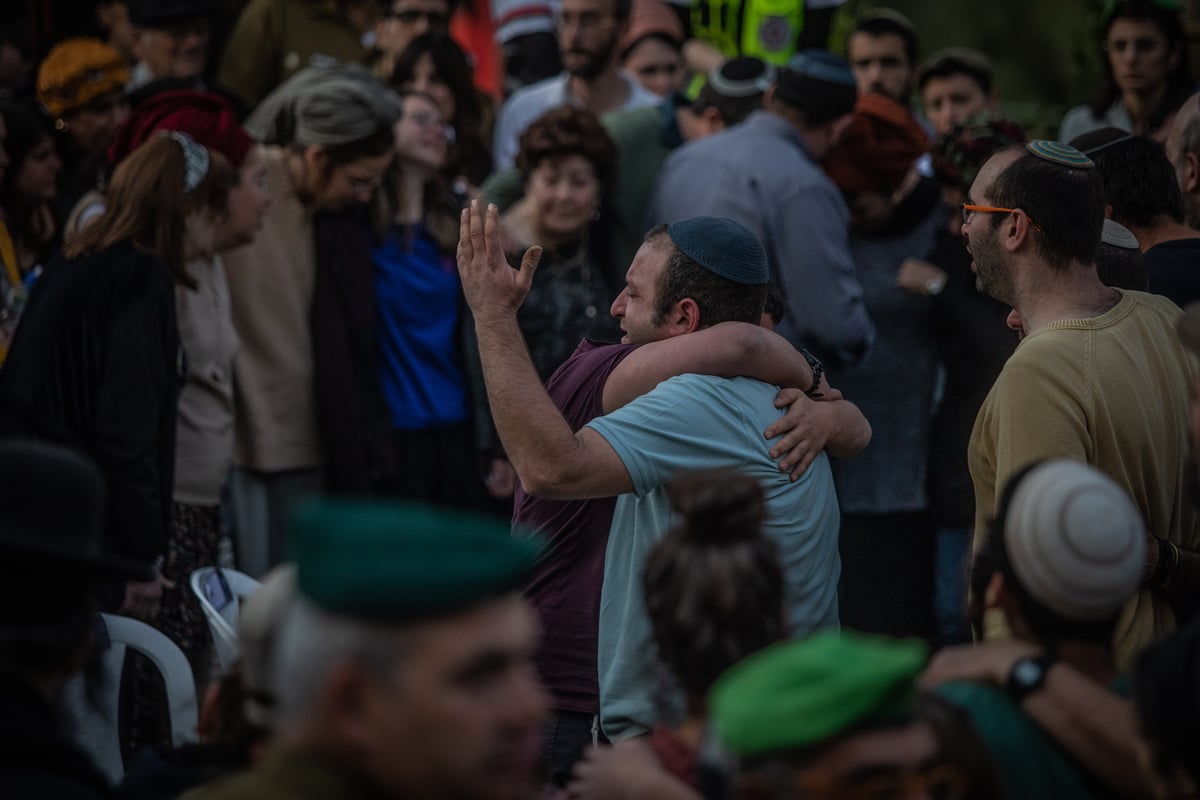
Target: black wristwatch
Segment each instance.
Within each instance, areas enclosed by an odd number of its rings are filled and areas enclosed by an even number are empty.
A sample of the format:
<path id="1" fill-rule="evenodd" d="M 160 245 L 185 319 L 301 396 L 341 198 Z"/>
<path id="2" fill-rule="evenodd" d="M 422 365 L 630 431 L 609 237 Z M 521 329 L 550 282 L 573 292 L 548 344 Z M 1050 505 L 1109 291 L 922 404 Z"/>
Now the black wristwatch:
<path id="1" fill-rule="evenodd" d="M 1008 674 L 1005 688 L 1013 702 L 1019 705 L 1031 694 L 1039 689 L 1044 685 L 1047 673 L 1057 659 L 1053 654 L 1046 653 L 1039 656 L 1028 656 L 1019 658 L 1013 665 Z"/>
<path id="2" fill-rule="evenodd" d="M 815 399 L 821 397 L 820 385 L 824 370 L 822 363 L 814 355 L 804 348 L 800 348 L 800 352 L 809 364 L 813 374 L 813 381 L 811 387 L 804 393 L 809 397 Z"/>

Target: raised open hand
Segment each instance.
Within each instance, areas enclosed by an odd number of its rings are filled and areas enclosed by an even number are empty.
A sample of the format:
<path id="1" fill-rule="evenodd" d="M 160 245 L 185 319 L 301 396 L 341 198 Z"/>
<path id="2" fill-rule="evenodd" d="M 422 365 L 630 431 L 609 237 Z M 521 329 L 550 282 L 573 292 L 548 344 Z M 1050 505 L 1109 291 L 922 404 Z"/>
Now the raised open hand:
<path id="1" fill-rule="evenodd" d="M 500 241 L 499 213 L 495 205 L 482 206 L 478 200 L 473 200 L 467 209 L 463 210 L 460 222 L 460 237 L 457 252 L 459 274 L 468 304 L 477 319 L 493 315 L 514 316 L 530 290 L 534 274 L 542 253 L 542 248 L 538 246 L 531 247 L 524 253 L 520 270 L 513 270 L 507 262 Z"/>

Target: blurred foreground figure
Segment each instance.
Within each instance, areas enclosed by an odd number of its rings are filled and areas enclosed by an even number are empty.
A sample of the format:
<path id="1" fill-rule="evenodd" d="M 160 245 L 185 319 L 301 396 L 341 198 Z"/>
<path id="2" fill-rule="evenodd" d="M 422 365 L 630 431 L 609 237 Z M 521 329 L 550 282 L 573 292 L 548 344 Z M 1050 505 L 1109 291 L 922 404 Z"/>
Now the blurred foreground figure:
<path id="1" fill-rule="evenodd" d="M 58 705 L 65 682 L 86 665 L 93 648 L 96 617 L 93 590 L 98 580 L 145 580 L 146 566 L 100 556 L 104 498 L 104 479 L 90 462 L 64 449 L 23 440 L 0 444 L 0 675 L 0 785 L 9 800 L 106 798 L 112 795 L 106 779 L 60 726 Z M 33 605 L 29 598 L 41 596 Z"/>
<path id="2" fill-rule="evenodd" d="M 805 640 L 774 645 L 735 665 L 719 679 L 709 697 L 713 742 L 707 747 L 701 768 L 701 789 L 706 798 L 772 799 L 777 798 L 953 798 L 979 800 L 1002 797 L 993 765 L 982 751 L 978 736 L 959 714 L 935 698 L 917 694 L 915 679 L 926 657 L 920 643 L 876 638 L 849 633 L 821 632 Z"/>
<path id="3" fill-rule="evenodd" d="M 938 693 L 967 711 L 997 760 L 1011 797 L 1059 799 L 1107 796 L 1096 775 L 1069 758 L 1039 726 L 1035 714 L 1026 712 L 1026 705 L 1039 702 L 1038 693 L 1056 690 L 1045 685 L 1049 668 L 1060 659 L 1097 686 L 1117 692 L 1119 687 L 1112 642 L 1118 615 L 1141 581 L 1145 551 L 1143 518 L 1125 490 L 1102 472 L 1076 461 L 1049 460 L 1017 473 L 1006 488 L 994 526 L 976 558 L 972 582 L 976 600 L 1001 611 L 1014 633 L 1007 673 L 947 683 Z M 976 645 L 944 650 L 939 656 L 942 668 L 951 660 L 975 658 Z"/>
<path id="4" fill-rule="evenodd" d="M 274 711 L 275 742 L 255 770 L 190 794 L 193 800 L 340 798 L 533 798 L 537 793 L 539 751 L 546 698 L 536 679 L 531 658 L 537 637 L 535 615 L 517 591 L 540 552 L 536 541 L 510 537 L 507 525 L 471 515 L 410 505 L 325 501 L 307 506 L 296 515 L 292 528 L 299 596 L 286 615 L 273 658 L 278 705 Z"/>

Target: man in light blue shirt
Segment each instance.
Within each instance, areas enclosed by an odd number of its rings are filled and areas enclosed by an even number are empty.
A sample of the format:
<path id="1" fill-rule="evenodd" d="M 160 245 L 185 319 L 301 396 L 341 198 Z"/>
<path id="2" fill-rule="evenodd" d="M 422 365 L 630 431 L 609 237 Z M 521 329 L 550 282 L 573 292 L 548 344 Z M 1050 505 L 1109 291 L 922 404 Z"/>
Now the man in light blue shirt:
<path id="1" fill-rule="evenodd" d="M 647 555 L 671 525 L 667 484 L 679 473 L 730 466 L 757 479 L 765 491 L 767 510 L 766 532 L 778 543 L 785 572 L 789 618 L 794 636 L 838 625 L 837 585 L 841 567 L 837 545 L 840 516 L 828 458 L 823 451 L 796 483 L 780 472 L 768 454 L 761 432 L 781 416 L 772 403 L 779 388 L 758 380 L 689 374 L 668 379 L 646 395 L 588 424 L 613 447 L 633 482 L 633 492 L 618 496 L 608 542 L 600 612 L 598 660 L 602 729 L 610 740 L 644 732 L 662 719 L 664 711 L 683 711 L 675 688 L 666 686 L 666 671 L 657 667 L 650 622 L 644 609 L 641 576 Z"/>

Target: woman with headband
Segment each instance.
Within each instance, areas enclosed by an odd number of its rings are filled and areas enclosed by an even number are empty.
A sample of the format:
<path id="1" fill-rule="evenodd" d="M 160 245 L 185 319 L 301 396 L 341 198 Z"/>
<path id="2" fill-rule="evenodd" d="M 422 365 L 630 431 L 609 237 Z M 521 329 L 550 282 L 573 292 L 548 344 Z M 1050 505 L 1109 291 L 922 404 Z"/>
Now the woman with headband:
<path id="1" fill-rule="evenodd" d="M 165 91 L 141 103 L 108 150 L 110 162 L 117 167 L 142 145 L 166 131 L 181 131 L 225 158 L 234 170 L 234 185 L 229 194 L 228 213 L 219 220 L 214 236 L 214 251 L 197 255 L 185 267 L 196 285 L 175 288 L 178 330 L 188 366 L 187 377 L 179 392 L 171 517 L 164 576 L 177 585 L 165 593 L 156 627 L 171 638 L 188 657 L 198 687 L 203 691 L 211 665 L 211 641 L 207 621 L 187 581 L 195 569 L 216 564 L 222 527 L 221 496 L 232 462 L 234 442 L 233 366 L 238 343 L 233 324 L 229 290 L 220 251 L 252 242 L 260 229 L 270 201 L 263 150 L 243 128 L 229 102 L 215 94 L 190 90 Z M 85 230 L 104 209 L 103 198 L 99 195 L 78 214 Z"/>
<path id="2" fill-rule="evenodd" d="M 232 517 L 239 567 L 258 576 L 280 560 L 286 520 L 296 501 L 321 489 L 322 449 L 317 430 L 317 398 L 314 386 L 313 353 L 314 337 L 309 326 L 318 270 L 312 218 L 320 211 L 345 210 L 370 200 L 392 158 L 394 124 L 402 114 L 399 98 L 363 67 L 312 67 L 299 72 L 267 97 L 247 122 L 248 131 L 264 144 L 272 203 L 259 236 L 249 245 L 224 253 L 235 326 L 241 344 L 235 364 L 235 467 L 232 484 Z M 334 413 L 355 414 L 343 398 Z"/>
<path id="3" fill-rule="evenodd" d="M 157 616 L 162 590 L 170 584 L 160 575 L 170 520 L 177 396 L 187 368 L 176 323 L 175 287 L 195 285 L 186 267 L 190 260 L 212 252 L 216 222 L 226 214 L 232 175 L 227 161 L 181 133 L 155 136 L 119 166 L 106 192 L 106 210 L 48 266 L 34 287 L 0 375 L 0 435 L 29 436 L 59 443 L 84 453 L 96 461 L 108 485 L 103 539 L 109 554 L 145 562 L 147 582 L 111 586 L 103 601 L 107 609 L 149 620 Z"/>

